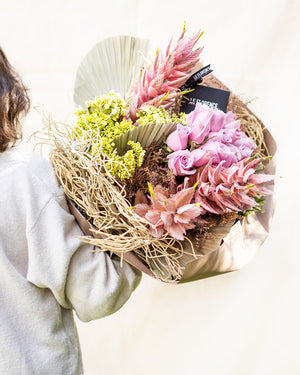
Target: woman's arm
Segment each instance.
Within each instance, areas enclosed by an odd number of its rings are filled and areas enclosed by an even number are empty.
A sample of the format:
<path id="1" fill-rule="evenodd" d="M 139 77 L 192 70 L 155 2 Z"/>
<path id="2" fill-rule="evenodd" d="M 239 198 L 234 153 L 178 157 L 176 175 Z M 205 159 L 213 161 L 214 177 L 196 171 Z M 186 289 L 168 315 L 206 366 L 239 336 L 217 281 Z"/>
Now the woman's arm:
<path id="1" fill-rule="evenodd" d="M 139 283 L 141 276 L 140 272 L 125 262 L 121 268 L 119 258 L 113 256 L 111 259 L 107 253 L 90 252 L 95 249 L 90 245 L 81 242 L 77 237 L 84 235 L 70 212 L 64 195 L 62 191 L 60 195 L 52 196 L 41 210 L 40 214 L 34 224 L 28 232 L 28 266 L 27 279 L 38 287 L 43 288 L 49 288 L 61 306 L 65 308 L 73 308 L 81 321 L 88 321 L 110 315 L 119 309 L 128 299 Z"/>

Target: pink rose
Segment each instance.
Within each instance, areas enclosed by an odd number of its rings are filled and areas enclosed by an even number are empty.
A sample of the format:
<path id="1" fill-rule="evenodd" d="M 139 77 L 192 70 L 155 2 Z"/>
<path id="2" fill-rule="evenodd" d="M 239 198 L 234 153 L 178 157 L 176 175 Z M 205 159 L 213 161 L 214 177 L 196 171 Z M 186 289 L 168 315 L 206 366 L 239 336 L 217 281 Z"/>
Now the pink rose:
<path id="1" fill-rule="evenodd" d="M 188 137 L 191 131 L 190 127 L 185 125 L 177 124 L 177 129 L 168 136 L 167 140 L 167 144 L 170 149 L 174 151 L 176 151 L 183 150 L 187 148 L 188 141 Z"/>
<path id="2" fill-rule="evenodd" d="M 208 140 L 213 140 L 211 141 L 215 142 L 217 141 L 222 142 L 223 136 L 223 130 L 222 130 L 218 132 L 211 132 L 209 133 Z"/>
<path id="3" fill-rule="evenodd" d="M 226 122 L 226 115 L 223 111 L 216 109 L 211 109 L 212 113 L 211 121 L 210 126 L 212 132 L 216 132 L 220 131 L 223 127 L 225 122 Z"/>
<path id="4" fill-rule="evenodd" d="M 242 144 L 238 148 L 241 155 L 241 159 L 248 158 L 252 155 L 253 149 L 246 146 Z"/>
<path id="5" fill-rule="evenodd" d="M 171 171 L 176 175 L 181 176 L 194 174 L 197 170 L 189 170 L 193 167 L 194 163 L 194 158 L 191 152 L 187 150 L 181 150 L 179 151 L 173 152 L 172 154 L 168 155 L 167 159 L 169 160 L 168 162 L 168 166 Z"/>
<path id="6" fill-rule="evenodd" d="M 234 142 L 241 137 L 242 132 L 240 129 L 241 122 L 238 120 L 227 123 L 225 123 L 223 128 L 222 131 L 223 135 L 222 140 L 224 142 L 232 143 Z"/>
<path id="7" fill-rule="evenodd" d="M 241 123 L 240 120 L 235 120 L 235 116 L 232 122 L 227 120 L 232 118 L 230 117 L 228 117 L 226 122 L 225 123 L 223 127 L 225 129 L 240 129 L 240 128 Z M 225 115 L 227 115 L 233 112 L 229 112 Z"/>
<path id="8" fill-rule="evenodd" d="M 222 132 L 222 137 L 221 139 L 223 143 L 232 143 L 232 140 L 234 135 L 234 131 L 227 129 L 223 129 Z"/>
<path id="9" fill-rule="evenodd" d="M 195 108 L 187 117 L 187 121 L 192 130 L 188 138 L 200 144 L 205 140 L 208 135 L 210 138 L 210 132 L 215 134 L 219 132 L 229 124 L 233 124 L 233 126 L 240 126 L 240 121 L 235 125 L 235 115 L 231 112 L 225 113 L 222 111 L 217 109 L 213 109 L 208 106 L 198 103 Z"/>
<path id="10" fill-rule="evenodd" d="M 236 118 L 235 114 L 231 111 L 227 112 L 225 115 L 225 119 L 226 119 L 225 123 L 228 124 L 235 121 L 236 119 Z"/>
<path id="11" fill-rule="evenodd" d="M 209 153 L 204 150 L 200 148 L 198 148 L 190 152 L 192 153 L 193 159 L 194 159 L 193 164 L 195 167 L 199 167 L 208 163 L 210 159 L 209 154 Z"/>
<path id="12" fill-rule="evenodd" d="M 225 133 L 225 136 L 223 136 L 223 140 L 225 143 L 225 139 L 228 139 L 228 136 L 231 140 L 229 141 L 234 144 L 236 141 L 242 137 L 244 133 L 239 129 L 224 129 L 223 132 L 224 135 Z"/>
<path id="13" fill-rule="evenodd" d="M 242 155 L 239 148 L 235 146 L 232 144 L 226 144 L 227 148 L 231 151 L 233 157 L 230 165 L 229 166 L 233 163 L 237 163 L 239 161 L 243 159 Z M 224 165 L 226 167 L 227 167 L 225 162 Z"/>
<path id="14" fill-rule="evenodd" d="M 196 143 L 201 144 L 205 139 L 208 135 L 210 131 L 210 122 L 212 115 L 209 111 L 202 111 L 204 110 L 197 105 L 196 106 L 195 110 L 190 113 L 187 117 L 187 121 L 189 126 L 191 127 L 191 131 L 189 135 L 189 139 L 196 142 Z"/>
<path id="15" fill-rule="evenodd" d="M 234 145 L 238 147 L 242 146 L 242 145 L 250 149 L 254 150 L 257 146 L 255 142 L 254 142 L 252 138 L 248 137 L 245 133 L 241 132 L 240 137 L 236 140 L 234 141 Z"/>
<path id="16" fill-rule="evenodd" d="M 219 164 L 222 160 L 226 160 L 223 166 L 227 168 L 227 167 L 231 166 L 231 164 L 235 162 L 235 150 L 232 149 L 226 145 L 222 143 L 218 142 L 213 142 L 212 140 L 207 142 L 200 148 L 208 153 L 210 158 L 213 158 L 213 165 Z"/>
<path id="17" fill-rule="evenodd" d="M 212 132 L 218 132 L 222 129 L 227 128 L 229 124 L 232 124 L 236 122 L 235 120 L 236 118 L 234 114 L 230 111 L 228 113 L 224 113 L 224 112 L 218 109 L 210 109 L 213 114 L 211 121 L 210 127 Z M 239 123 L 238 127 L 239 129 L 240 125 Z"/>

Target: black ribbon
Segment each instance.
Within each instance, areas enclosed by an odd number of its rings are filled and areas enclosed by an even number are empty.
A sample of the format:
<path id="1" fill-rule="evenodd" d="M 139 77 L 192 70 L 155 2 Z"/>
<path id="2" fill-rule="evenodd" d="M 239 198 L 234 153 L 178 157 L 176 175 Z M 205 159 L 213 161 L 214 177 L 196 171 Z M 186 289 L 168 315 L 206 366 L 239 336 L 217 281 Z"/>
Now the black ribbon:
<path id="1" fill-rule="evenodd" d="M 185 83 L 185 84 L 180 87 L 181 92 L 182 91 L 185 91 L 193 89 L 197 84 L 202 82 L 204 77 L 213 71 L 214 70 L 210 69 L 210 64 L 209 64 L 198 71 L 191 76 Z"/>

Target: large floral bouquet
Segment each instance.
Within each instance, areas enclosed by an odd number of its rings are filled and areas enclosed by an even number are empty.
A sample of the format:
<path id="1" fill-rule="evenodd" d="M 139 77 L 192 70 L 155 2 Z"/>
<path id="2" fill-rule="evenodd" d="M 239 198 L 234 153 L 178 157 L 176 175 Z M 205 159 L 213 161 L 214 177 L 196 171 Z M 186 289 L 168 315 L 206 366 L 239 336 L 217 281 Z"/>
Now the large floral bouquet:
<path id="1" fill-rule="evenodd" d="M 235 95 L 231 94 L 228 113 L 199 102 L 190 113 L 181 112 L 180 107 L 189 91 L 184 85 L 194 71 L 199 70 L 199 57 L 202 49 L 196 46 L 202 32 L 187 39 L 184 30 L 175 44 L 171 41 L 165 53 L 158 50 L 153 63 L 138 67 L 139 77 L 132 72 L 132 66 L 141 58 L 138 50 L 145 46 L 139 39 L 127 37 L 113 38 L 98 44 L 82 63 L 78 72 L 74 98 L 82 107 L 76 111 L 77 121 L 73 126 L 64 126 L 48 121 L 48 136 L 53 147 L 50 155 L 58 177 L 71 201 L 71 207 L 77 218 L 94 235 L 83 239 L 97 246 L 98 251 L 112 251 L 151 275 L 169 282 L 197 279 L 233 269 L 225 265 L 227 257 L 221 248 L 231 251 L 239 242 L 236 232 L 238 225 L 243 236 L 251 228 L 248 238 L 260 237 L 257 246 L 265 238 L 257 224 L 261 218 L 266 197 L 272 193 L 272 188 L 265 186 L 274 180 L 274 174 L 266 174 L 265 169 L 270 157 L 267 145 L 269 135 L 261 123 Z M 210 74 L 201 82 L 209 86 L 225 87 Z M 115 91 L 102 92 L 105 79 L 109 81 L 105 87 Z M 269 201 L 267 216 L 272 215 Z M 128 87 L 119 87 L 125 81 Z"/>

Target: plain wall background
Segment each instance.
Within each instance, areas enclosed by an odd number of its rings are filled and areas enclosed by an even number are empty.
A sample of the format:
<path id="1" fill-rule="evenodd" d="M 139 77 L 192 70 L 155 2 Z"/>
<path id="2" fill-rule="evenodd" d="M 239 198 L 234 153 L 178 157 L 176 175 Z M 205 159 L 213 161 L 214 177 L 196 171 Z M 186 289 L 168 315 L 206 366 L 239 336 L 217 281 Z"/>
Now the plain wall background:
<path id="1" fill-rule="evenodd" d="M 151 39 L 153 50 L 158 46 L 165 48 L 171 36 L 179 36 L 185 19 L 190 36 L 200 28 L 206 30 L 201 42 L 205 45 L 202 55 L 203 63 L 211 63 L 216 76 L 246 100 L 253 99 L 249 107 L 262 119 L 278 142 L 277 162 L 279 179 L 276 184 L 277 206 L 271 234 L 251 264 L 240 271 L 205 280 L 178 286 L 164 284 L 145 276 L 133 296 L 121 310 L 112 316 L 88 324 L 78 323 L 86 375 L 163 375 L 195 374 L 218 375 L 295 375 L 300 373 L 299 340 L 299 322 L 300 248 L 297 234 L 299 205 L 299 110 L 300 64 L 299 35 L 300 1 L 276 0 L 229 0 L 153 1 L 137 0 L 112 1 L 90 0 L 12 0 L 8 1 L 0 0 L 0 42 L 8 57 L 30 87 L 33 107 L 24 125 L 25 139 L 34 131 L 42 128 L 41 116 L 34 107 L 50 112 L 55 120 L 71 121 L 73 117 L 72 92 L 77 65 L 94 44 L 105 37 L 121 34 L 128 34 Z M 34 142 L 22 144 L 25 150 L 32 150 Z"/>

